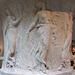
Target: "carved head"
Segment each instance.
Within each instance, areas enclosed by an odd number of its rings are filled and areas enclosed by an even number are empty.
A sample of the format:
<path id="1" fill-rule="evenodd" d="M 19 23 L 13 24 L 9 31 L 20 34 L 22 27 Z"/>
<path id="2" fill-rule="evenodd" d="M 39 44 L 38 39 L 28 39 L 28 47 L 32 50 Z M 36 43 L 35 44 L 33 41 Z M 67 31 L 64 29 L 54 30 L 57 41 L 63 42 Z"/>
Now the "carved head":
<path id="1" fill-rule="evenodd" d="M 7 16 L 11 16 L 10 10 L 7 8 L 6 7 L 5 12 Z"/>
<path id="2" fill-rule="evenodd" d="M 5 11 L 6 15 L 11 17 L 11 19 L 16 20 L 15 16 L 12 14 L 9 8 L 6 8 Z"/>

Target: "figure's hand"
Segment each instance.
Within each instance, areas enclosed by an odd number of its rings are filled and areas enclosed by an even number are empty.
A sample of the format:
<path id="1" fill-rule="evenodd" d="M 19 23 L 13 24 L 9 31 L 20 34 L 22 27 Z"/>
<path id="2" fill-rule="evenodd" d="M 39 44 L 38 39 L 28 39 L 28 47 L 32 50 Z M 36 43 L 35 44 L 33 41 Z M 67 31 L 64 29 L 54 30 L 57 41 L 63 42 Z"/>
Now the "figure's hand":
<path id="1" fill-rule="evenodd" d="M 30 34 L 29 30 L 28 32 L 26 32 L 27 37 L 29 38 Z"/>

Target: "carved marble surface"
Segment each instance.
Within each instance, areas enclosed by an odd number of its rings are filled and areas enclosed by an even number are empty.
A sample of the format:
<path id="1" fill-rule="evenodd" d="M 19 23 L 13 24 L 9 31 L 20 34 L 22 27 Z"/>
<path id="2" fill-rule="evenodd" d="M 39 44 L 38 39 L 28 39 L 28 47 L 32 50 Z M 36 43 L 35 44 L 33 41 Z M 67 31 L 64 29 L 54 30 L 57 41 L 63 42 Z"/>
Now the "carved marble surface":
<path id="1" fill-rule="evenodd" d="M 42 41 L 45 48 L 44 49 L 42 48 L 43 51 L 42 52 L 40 48 L 42 44 L 41 43 L 38 48 L 38 45 L 35 44 L 35 47 L 34 45 L 32 48 L 31 51 L 34 50 L 33 52 L 32 56 L 33 54 L 35 58 L 34 62 L 35 61 L 38 61 L 39 65 L 41 62 L 46 69 L 44 70 L 48 69 L 53 70 L 51 69 L 55 69 L 55 71 L 60 64 L 59 70 L 62 70 L 63 67 L 69 67 L 70 65 L 70 52 L 69 54 L 70 50 L 72 33 L 72 22 L 71 13 L 70 15 L 66 13 L 63 13 L 59 12 L 61 13 L 53 12 L 53 13 L 49 11 L 41 11 L 37 13 L 36 17 L 35 17 L 33 22 L 32 23 L 30 29 L 29 27 L 29 32 L 28 34 L 30 39 L 31 35 L 30 37 L 30 31 L 31 33 L 32 29 L 35 29 L 34 33 L 35 31 L 39 31 L 38 32 L 37 34 L 34 34 L 34 36 L 38 34 L 39 34 L 41 35 L 37 37 L 40 37 L 38 42 L 37 44 L 39 44 L 39 41 L 41 42 Z M 70 16 L 70 18 L 67 17 Z M 36 49 L 32 49 L 34 48 L 33 47 L 35 48 Z M 35 38 L 34 40 L 36 41 Z M 35 52 L 36 50 L 36 53 L 34 53 Z M 43 57 L 40 56 L 42 55 Z M 41 60 L 42 58 L 42 62 Z"/>
<path id="2" fill-rule="evenodd" d="M 46 74 L 48 71 L 48 73 L 52 71 L 56 72 L 59 70 L 62 74 L 63 70 L 71 69 L 70 68 L 70 49 L 72 37 L 72 23 L 73 25 L 72 18 L 72 13 L 70 12 L 50 11 L 49 6 L 48 8 L 49 4 L 45 1 L 40 1 L 42 0 L 36 1 L 26 0 L 9 0 L 11 1 L 6 0 L 5 5 L 7 6 L 3 8 L 3 13 L 4 15 L 2 23 L 3 25 L 4 44 L 4 58 L 3 65 L 1 71 L 3 72 L 14 73 L 18 73 L 16 72 L 22 73 L 26 70 L 27 70 L 31 73 L 35 73 L 36 72 L 40 74 Z M 8 11 L 5 10 L 8 9 Z M 32 8 L 31 6 L 32 4 Z M 16 25 L 18 26 L 15 26 Z M 12 54 L 14 55 L 11 55 Z"/>

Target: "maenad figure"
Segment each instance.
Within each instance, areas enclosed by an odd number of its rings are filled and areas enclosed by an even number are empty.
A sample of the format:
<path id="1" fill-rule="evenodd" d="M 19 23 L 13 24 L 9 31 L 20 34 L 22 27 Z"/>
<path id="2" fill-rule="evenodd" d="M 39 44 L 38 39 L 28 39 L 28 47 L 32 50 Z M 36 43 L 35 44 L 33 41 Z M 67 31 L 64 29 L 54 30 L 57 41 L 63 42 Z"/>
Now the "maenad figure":
<path id="1" fill-rule="evenodd" d="M 34 52 L 33 53 L 33 55 L 35 51 L 35 62 L 37 61 L 37 65 L 38 63 L 40 65 L 41 63 L 41 67 L 39 68 L 41 68 L 43 64 L 43 68 L 45 67 L 47 70 L 48 68 L 45 61 L 46 57 L 47 52 L 49 49 L 50 35 L 50 16 L 51 12 L 49 11 L 40 11 L 38 12 L 37 13 L 34 19 L 34 20 L 31 25 L 27 33 L 29 38 L 30 36 L 30 32 L 34 30 L 35 29 L 39 30 L 38 31 L 38 34 L 40 34 L 40 38 L 38 42 L 34 47 L 37 46 L 36 49 L 31 50 Z M 36 35 L 35 33 L 34 37 Z M 37 66 L 38 68 L 38 65 Z M 43 70 L 43 71 L 44 71 L 45 70 Z M 33 50 L 34 50 L 34 51 L 33 51 Z"/>
<path id="2" fill-rule="evenodd" d="M 12 57 L 13 57 L 15 53 L 16 41 L 17 27 L 19 24 L 22 18 L 21 17 L 17 20 L 15 20 L 15 17 L 11 15 L 11 13 L 9 9 L 4 10 L 6 11 L 7 17 L 7 26 L 5 32 L 6 37 L 7 35 L 8 43 L 8 50 L 9 48 L 8 52 L 8 56 L 7 60 L 12 61 L 14 60 L 11 60 L 13 59 Z M 6 63 L 9 64 L 9 62 Z M 10 59 L 11 58 L 12 58 L 12 59 Z"/>
<path id="3" fill-rule="evenodd" d="M 66 68 L 70 66 L 70 62 L 71 56 L 70 58 L 71 53 L 70 55 L 71 51 L 71 47 L 72 37 L 72 24 L 73 24 L 72 20 L 71 13 L 69 14 L 70 18 L 70 19 L 67 25 L 67 33 L 66 38 L 63 45 L 62 49 L 61 62 L 59 67 L 58 68 L 59 72 L 60 71 L 64 68 Z"/>

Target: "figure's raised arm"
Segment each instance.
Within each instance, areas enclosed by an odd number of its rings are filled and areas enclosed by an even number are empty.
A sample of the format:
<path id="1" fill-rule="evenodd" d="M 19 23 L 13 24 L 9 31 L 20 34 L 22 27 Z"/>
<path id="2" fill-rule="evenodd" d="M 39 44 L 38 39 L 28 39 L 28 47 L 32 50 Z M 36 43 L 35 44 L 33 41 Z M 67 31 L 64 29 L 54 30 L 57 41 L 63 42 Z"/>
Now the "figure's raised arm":
<path id="1" fill-rule="evenodd" d="M 13 21 L 12 25 L 15 27 L 17 27 L 21 21 L 22 20 L 22 16 L 21 18 L 17 19 L 19 20 Z"/>

